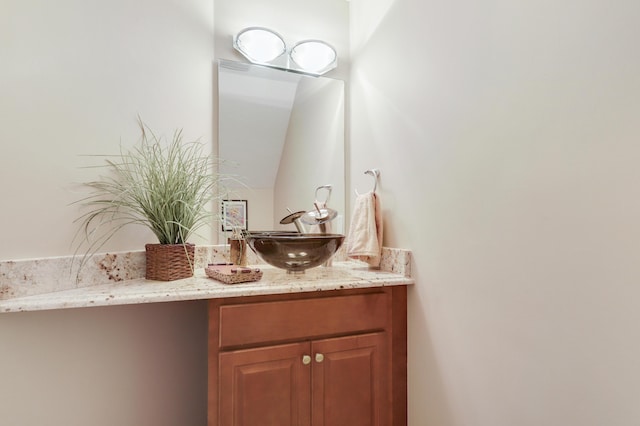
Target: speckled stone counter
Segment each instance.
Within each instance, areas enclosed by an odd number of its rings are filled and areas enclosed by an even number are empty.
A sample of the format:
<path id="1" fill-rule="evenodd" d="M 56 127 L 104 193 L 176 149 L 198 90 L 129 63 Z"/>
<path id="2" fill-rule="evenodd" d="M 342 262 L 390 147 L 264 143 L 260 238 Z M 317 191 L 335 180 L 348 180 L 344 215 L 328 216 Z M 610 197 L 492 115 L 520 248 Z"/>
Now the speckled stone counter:
<path id="1" fill-rule="evenodd" d="M 144 280 L 144 252 L 133 252 L 95 255 L 79 273 L 72 257 L 63 257 L 0 262 L 0 313 L 99 306 L 134 304 L 262 295 L 414 284 L 411 278 L 411 256 L 408 250 L 384 248 L 380 270 L 369 269 L 363 262 L 347 260 L 343 253 L 337 253 L 330 267 L 320 267 L 309 269 L 303 274 L 288 274 L 283 270 L 264 265 L 251 253 L 248 259 L 250 264 L 260 267 L 264 273 L 261 281 L 238 284 L 224 284 L 207 277 L 204 272 L 204 266 L 209 263 L 224 262 L 228 256 L 228 245 L 198 247 L 196 251 L 196 271 L 194 277 L 170 282 Z"/>

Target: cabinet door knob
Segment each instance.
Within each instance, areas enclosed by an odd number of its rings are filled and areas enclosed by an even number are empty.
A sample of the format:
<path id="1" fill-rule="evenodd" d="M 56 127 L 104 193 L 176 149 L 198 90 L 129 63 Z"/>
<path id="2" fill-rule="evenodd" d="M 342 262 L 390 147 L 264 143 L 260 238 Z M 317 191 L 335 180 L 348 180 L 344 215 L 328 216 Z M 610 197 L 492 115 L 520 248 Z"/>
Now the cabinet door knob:
<path id="1" fill-rule="evenodd" d="M 311 356 L 307 355 L 305 355 L 302 357 L 302 361 L 304 365 L 307 365 L 311 363 Z"/>
<path id="2" fill-rule="evenodd" d="M 324 355 L 321 353 L 316 353 L 315 357 L 315 361 L 319 363 L 323 362 L 324 358 Z"/>

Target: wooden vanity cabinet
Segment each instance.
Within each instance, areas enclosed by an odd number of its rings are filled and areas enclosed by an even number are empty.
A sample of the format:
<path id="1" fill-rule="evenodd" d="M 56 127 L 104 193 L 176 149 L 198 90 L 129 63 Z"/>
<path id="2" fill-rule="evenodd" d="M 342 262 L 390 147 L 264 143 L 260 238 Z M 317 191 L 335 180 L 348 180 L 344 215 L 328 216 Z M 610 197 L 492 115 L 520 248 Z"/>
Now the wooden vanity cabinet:
<path id="1" fill-rule="evenodd" d="M 214 299 L 209 302 L 209 426 L 379 426 L 406 425 L 406 286 L 222 299 Z"/>

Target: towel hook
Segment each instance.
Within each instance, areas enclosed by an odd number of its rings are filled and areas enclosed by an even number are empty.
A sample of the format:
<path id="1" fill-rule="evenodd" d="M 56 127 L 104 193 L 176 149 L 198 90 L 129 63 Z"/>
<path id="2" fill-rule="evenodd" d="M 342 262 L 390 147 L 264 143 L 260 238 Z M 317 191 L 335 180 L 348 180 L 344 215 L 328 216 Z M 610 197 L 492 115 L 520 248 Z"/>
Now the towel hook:
<path id="1" fill-rule="evenodd" d="M 372 176 L 374 179 L 374 184 L 372 192 L 375 193 L 377 189 L 377 185 L 379 176 L 380 176 L 380 172 L 379 169 L 374 168 L 365 171 L 364 174 L 368 174 Z M 355 191 L 356 195 L 360 195 L 356 189 Z"/>

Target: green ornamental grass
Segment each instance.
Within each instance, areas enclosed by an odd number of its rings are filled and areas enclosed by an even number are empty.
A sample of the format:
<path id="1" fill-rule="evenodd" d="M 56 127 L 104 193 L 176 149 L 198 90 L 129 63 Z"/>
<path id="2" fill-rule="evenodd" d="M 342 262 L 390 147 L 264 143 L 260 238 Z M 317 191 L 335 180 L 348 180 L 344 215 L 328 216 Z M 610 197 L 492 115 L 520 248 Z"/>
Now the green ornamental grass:
<path id="1" fill-rule="evenodd" d="M 123 227 L 133 224 L 146 226 L 153 232 L 161 244 L 184 244 L 201 227 L 209 224 L 214 218 L 211 208 L 213 201 L 217 200 L 221 178 L 214 170 L 215 164 L 213 156 L 204 153 L 204 146 L 200 141 L 183 142 L 182 130 L 176 130 L 168 143 L 158 137 L 139 119 L 141 137 L 138 145 L 128 150 L 121 149 L 119 155 L 105 156 L 106 164 L 99 167 L 107 167 L 108 174 L 95 181 L 85 183 L 91 190 L 89 195 L 77 202 L 88 210 L 75 221 L 81 224 L 80 230 L 89 246 L 87 254 L 94 254 Z"/>

